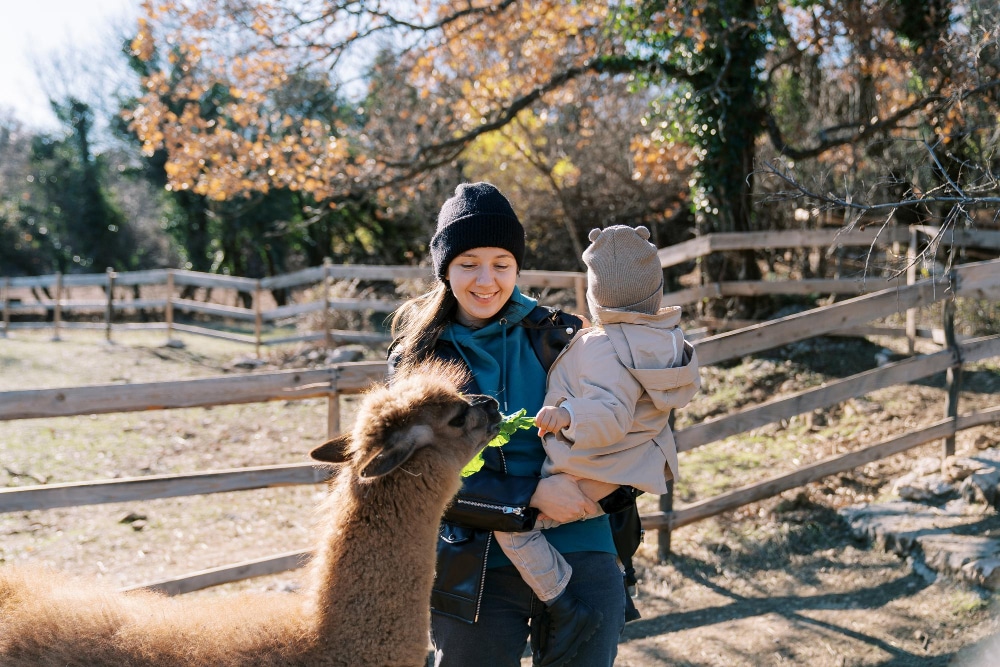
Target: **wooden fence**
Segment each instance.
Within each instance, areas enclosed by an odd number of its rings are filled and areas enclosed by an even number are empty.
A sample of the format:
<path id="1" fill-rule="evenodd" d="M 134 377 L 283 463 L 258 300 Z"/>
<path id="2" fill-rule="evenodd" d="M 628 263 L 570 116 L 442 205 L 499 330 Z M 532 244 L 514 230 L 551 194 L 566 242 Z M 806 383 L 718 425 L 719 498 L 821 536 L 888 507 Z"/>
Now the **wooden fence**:
<path id="1" fill-rule="evenodd" d="M 389 337 L 383 332 L 335 330 L 328 326 L 333 312 L 391 313 L 401 305 L 401 299 L 337 297 L 330 296 L 330 287 L 335 280 L 395 282 L 432 279 L 427 267 L 401 266 L 325 265 L 270 278 L 255 279 L 171 269 L 116 273 L 77 275 L 54 274 L 45 276 L 0 278 L 0 304 L 3 314 L 0 337 L 17 328 L 52 328 L 56 340 L 64 328 L 102 328 L 110 341 L 113 330 L 153 329 L 166 331 L 168 340 L 177 332 L 214 337 L 254 345 L 258 353 L 261 346 L 316 341 L 322 340 L 328 347 L 334 342 L 385 342 Z M 578 310 L 585 311 L 585 275 L 580 273 L 548 271 L 522 271 L 518 284 L 525 288 L 572 290 Z M 253 306 L 249 308 L 178 297 L 177 290 L 184 287 L 222 290 L 252 295 Z M 294 321 L 312 313 L 321 313 L 321 321 L 327 323 L 321 331 L 285 336 L 264 336 L 280 321 Z M 264 309 L 265 294 L 273 290 L 299 290 L 324 285 L 321 298 Z M 178 312 L 207 316 L 252 327 L 253 334 L 243 334 L 205 326 L 178 323 L 174 315 Z M 116 315 L 128 311 L 154 311 L 163 313 L 162 321 L 149 323 L 115 323 Z M 162 287 L 166 295 L 156 298 L 131 298 L 122 291 L 123 287 Z M 101 288 L 106 296 L 103 300 L 76 300 L 68 298 L 70 288 Z M 64 313 L 102 314 L 102 322 L 65 322 Z M 13 321 L 15 315 L 49 314 L 53 320 Z M 53 297 L 28 299 L 46 289 Z M 13 297 L 16 290 L 21 298 Z"/>
<path id="2" fill-rule="evenodd" d="M 430 280 L 428 267 L 400 266 L 335 265 L 329 263 L 284 275 L 255 279 L 170 269 L 120 273 L 0 278 L 1 337 L 16 328 L 52 328 L 56 340 L 64 328 L 103 328 L 109 341 L 114 329 L 165 329 L 168 340 L 177 332 L 215 337 L 254 345 L 259 356 L 261 346 L 320 341 L 329 347 L 335 342 L 386 342 L 385 331 L 349 331 L 331 329 L 331 314 L 338 312 L 390 313 L 400 305 L 401 299 L 330 297 L 334 281 L 393 282 Z M 915 257 L 924 248 L 945 245 L 1000 251 L 1000 231 L 947 231 L 925 225 L 907 228 L 891 227 L 849 231 L 829 229 L 707 235 L 658 251 L 663 268 L 694 262 L 714 252 L 741 250 L 810 249 L 827 253 L 851 247 L 866 249 L 887 248 L 909 267 L 898 279 L 910 285 L 917 279 Z M 868 269 L 860 279 L 831 279 L 706 282 L 699 278 L 699 285 L 665 293 L 663 303 L 686 306 L 706 299 L 736 296 L 822 294 L 855 296 L 886 285 L 883 273 Z M 525 271 L 520 274 L 519 286 L 532 290 L 562 290 L 571 295 L 577 312 L 586 313 L 585 274 L 577 272 Z M 183 288 L 200 288 L 252 295 L 252 308 L 181 298 L 177 292 Z M 264 297 L 273 290 L 303 290 L 320 286 L 319 298 L 267 308 Z M 319 314 L 323 330 L 277 336 L 275 324 L 295 321 L 312 314 Z M 253 332 L 236 333 L 217 327 L 178 323 L 174 314 L 182 312 L 234 323 Z M 116 316 L 140 311 L 162 313 L 162 321 L 143 323 L 115 323 Z M 105 296 L 103 300 L 70 299 L 70 289 L 101 288 Z M 918 330 L 911 310 L 905 331 L 880 331 L 914 338 L 932 333 Z M 97 315 L 104 321 L 70 322 L 63 316 L 70 313 Z M 134 297 L 140 287 L 155 288 L 163 294 L 151 299 Z M 711 330 L 744 326 L 745 322 L 720 323 L 705 321 Z"/>
<path id="3" fill-rule="evenodd" d="M 834 405 L 872 391 L 948 371 L 948 396 L 942 411 L 945 417 L 929 426 L 683 507 L 673 508 L 670 496 L 661 497 L 661 510 L 641 517 L 645 528 L 659 532 L 661 556 L 668 552 L 670 530 L 932 441 L 944 439 L 944 454 L 954 453 L 954 434 L 965 429 L 1000 421 L 1000 406 L 972 414 L 959 414 L 958 401 L 962 365 L 1000 356 L 1000 334 L 958 342 L 954 329 L 954 298 L 1000 299 L 1000 259 L 959 266 L 945 276 L 882 290 L 794 315 L 705 338 L 695 342 L 701 364 L 707 366 L 822 335 L 840 332 L 891 314 L 943 302 L 945 347 L 937 352 L 917 356 L 676 431 L 678 450 L 684 452 L 784 419 Z M 0 392 L 0 420 L 39 418 L 296 399 L 325 396 L 330 399 L 328 430 L 332 434 L 340 430 L 339 395 L 357 393 L 385 375 L 383 362 L 340 364 L 331 368 L 148 384 L 113 385 Z M 309 463 L 297 464 L 4 489 L 0 490 L 0 512 L 7 512 L 254 489 L 279 485 L 319 483 L 326 477 Z M 284 571 L 302 564 L 308 552 L 292 552 L 143 585 L 173 594 L 182 593 L 221 583 Z"/>

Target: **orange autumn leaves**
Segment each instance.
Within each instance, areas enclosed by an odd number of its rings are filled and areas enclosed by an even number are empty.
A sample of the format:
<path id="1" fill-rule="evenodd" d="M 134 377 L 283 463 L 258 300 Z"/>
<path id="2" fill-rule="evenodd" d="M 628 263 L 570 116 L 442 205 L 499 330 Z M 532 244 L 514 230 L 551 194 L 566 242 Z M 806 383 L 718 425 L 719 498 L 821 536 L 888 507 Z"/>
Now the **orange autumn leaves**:
<path id="1" fill-rule="evenodd" d="M 126 117 L 147 155 L 166 150 L 169 187 L 219 200 L 278 187 L 303 191 L 321 201 L 331 201 L 348 192 L 390 184 L 427 167 L 450 160 L 489 126 L 532 111 L 518 106 L 524 98 L 545 87 L 544 104 L 558 106 L 579 102 L 577 86 L 552 83 L 553 73 L 583 67 L 606 47 L 606 3 L 540 1 L 516 3 L 421 3 L 405 5 L 406 16 L 365 12 L 358 4 L 305 1 L 291 8 L 266 2 L 242 2 L 232 14 L 228 4 L 200 0 L 147 2 L 131 52 L 150 65 L 143 96 Z M 282 105 L 283 92 L 301 72 L 326 79 L 337 92 L 337 109 L 305 110 Z M 409 45 L 391 58 L 377 57 L 378 39 L 391 39 Z M 364 75 L 372 82 L 365 88 L 356 84 Z M 364 70 L 366 56 L 376 64 Z"/>

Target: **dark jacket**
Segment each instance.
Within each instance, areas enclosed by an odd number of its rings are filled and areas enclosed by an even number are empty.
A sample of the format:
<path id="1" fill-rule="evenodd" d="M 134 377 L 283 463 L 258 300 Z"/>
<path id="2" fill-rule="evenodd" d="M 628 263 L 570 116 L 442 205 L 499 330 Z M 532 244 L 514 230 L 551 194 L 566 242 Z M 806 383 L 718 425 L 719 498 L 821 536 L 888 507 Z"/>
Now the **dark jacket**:
<path id="1" fill-rule="evenodd" d="M 540 478 L 507 475 L 502 447 L 489 447 L 484 450 L 484 466 L 480 471 L 464 479 L 462 487 L 443 517 L 438 544 L 436 578 L 432 592 L 431 605 L 434 612 L 473 622 L 477 620 L 486 570 L 486 558 L 494 531 L 523 532 L 533 527 L 538 510 L 528 506 Z M 546 372 L 582 324 L 578 317 L 538 305 L 516 325 L 525 327 L 535 353 Z M 436 344 L 433 357 L 465 365 L 461 356 L 448 339 L 440 339 Z M 400 358 L 390 350 L 389 373 L 391 378 Z M 467 393 L 481 393 L 474 379 L 462 390 Z"/>
<path id="2" fill-rule="evenodd" d="M 502 447 L 488 447 L 483 451 L 484 465 L 480 471 L 464 479 L 461 490 L 445 513 L 438 542 L 437 575 L 431 595 L 431 608 L 436 612 L 474 623 L 478 614 L 483 582 L 486 572 L 486 555 L 495 530 L 518 532 L 528 530 L 534 525 L 538 510 L 528 506 L 539 478 L 507 475 Z M 517 324 L 526 329 L 533 350 L 546 371 L 583 323 L 578 317 L 538 305 Z M 435 345 L 433 357 L 465 365 L 462 356 L 448 340 L 442 338 Z M 399 356 L 389 351 L 389 373 L 390 379 L 399 361 Z M 481 393 L 474 378 L 468 387 L 462 389 L 467 393 Z"/>

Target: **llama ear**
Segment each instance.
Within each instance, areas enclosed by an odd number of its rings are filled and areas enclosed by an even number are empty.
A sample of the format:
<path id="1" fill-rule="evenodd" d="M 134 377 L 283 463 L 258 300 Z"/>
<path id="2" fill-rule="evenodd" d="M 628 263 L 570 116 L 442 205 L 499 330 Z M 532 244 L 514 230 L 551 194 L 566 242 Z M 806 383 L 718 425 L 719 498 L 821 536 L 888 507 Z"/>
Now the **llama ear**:
<path id="1" fill-rule="evenodd" d="M 592 242 L 596 241 L 601 234 L 603 229 L 598 228 L 594 228 L 589 232 L 588 239 Z"/>
<path id="2" fill-rule="evenodd" d="M 638 236 L 644 240 L 648 240 L 650 237 L 650 232 L 648 228 L 641 225 L 634 228 Z"/>
<path id="3" fill-rule="evenodd" d="M 379 477 L 390 473 L 407 461 L 414 453 L 418 449 L 431 443 L 433 439 L 433 429 L 426 425 L 419 424 L 393 434 L 390 438 L 386 447 L 368 459 L 362 466 L 361 477 L 368 478 Z"/>
<path id="4" fill-rule="evenodd" d="M 315 448 L 310 452 L 310 456 L 315 460 L 335 464 L 342 464 L 347 462 L 351 459 L 350 444 L 350 435 L 346 434 L 330 440 Z"/>

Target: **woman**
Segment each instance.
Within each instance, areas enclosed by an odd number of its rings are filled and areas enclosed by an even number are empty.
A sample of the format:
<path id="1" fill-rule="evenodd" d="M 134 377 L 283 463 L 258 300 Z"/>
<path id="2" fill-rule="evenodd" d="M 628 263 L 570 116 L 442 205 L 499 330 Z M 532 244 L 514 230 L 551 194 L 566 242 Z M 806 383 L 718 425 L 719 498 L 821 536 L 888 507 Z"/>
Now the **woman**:
<path id="1" fill-rule="evenodd" d="M 436 666 L 518 666 L 529 631 L 536 665 L 612 666 L 617 652 L 617 642 L 625 622 L 625 588 L 608 519 L 569 477 L 558 475 L 538 480 L 545 453 L 535 431 L 518 431 L 503 448 L 486 448 L 484 469 L 466 478 L 442 525 L 432 603 L 432 639 Z M 405 304 L 393 317 L 394 344 L 390 352 L 390 371 L 431 357 L 463 363 L 473 373 L 468 392 L 494 395 L 505 415 L 524 409 L 532 416 L 543 406 L 547 369 L 583 323 L 578 317 L 539 306 L 519 291 L 515 284 L 524 257 L 525 233 L 507 198 L 490 183 L 461 184 L 441 208 L 430 252 L 438 283 L 432 291 Z M 540 512 L 563 524 L 544 533 L 574 570 L 567 591 L 574 607 L 549 613 L 493 541 L 492 531 L 529 531 Z"/>

